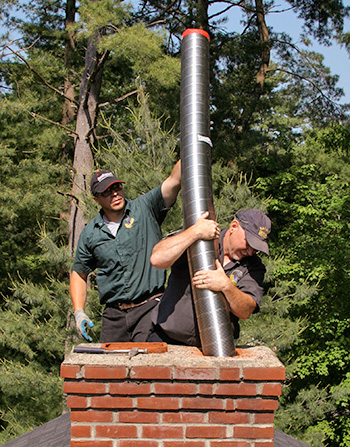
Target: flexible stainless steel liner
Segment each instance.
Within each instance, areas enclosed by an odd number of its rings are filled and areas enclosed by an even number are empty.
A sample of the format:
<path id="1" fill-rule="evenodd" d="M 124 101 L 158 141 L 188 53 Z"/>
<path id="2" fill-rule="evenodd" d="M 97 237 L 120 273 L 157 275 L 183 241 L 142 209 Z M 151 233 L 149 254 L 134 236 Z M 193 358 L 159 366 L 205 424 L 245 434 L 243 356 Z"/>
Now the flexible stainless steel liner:
<path id="1" fill-rule="evenodd" d="M 182 37 L 181 54 L 181 156 L 182 164 L 182 189 L 184 222 L 185 228 L 192 226 L 205 211 L 209 211 L 211 219 L 215 219 L 212 193 L 211 174 L 211 149 L 209 111 L 209 36 L 205 31 L 196 29 L 187 29 Z M 225 297 L 220 293 L 193 288 L 193 295 L 202 348 L 204 355 L 222 357 L 235 355 L 235 350 L 232 327 L 230 322 L 229 307 Z M 216 242 L 199 240 L 188 249 L 188 255 L 191 277 L 197 270 L 215 270 L 215 259 L 218 253 Z"/>

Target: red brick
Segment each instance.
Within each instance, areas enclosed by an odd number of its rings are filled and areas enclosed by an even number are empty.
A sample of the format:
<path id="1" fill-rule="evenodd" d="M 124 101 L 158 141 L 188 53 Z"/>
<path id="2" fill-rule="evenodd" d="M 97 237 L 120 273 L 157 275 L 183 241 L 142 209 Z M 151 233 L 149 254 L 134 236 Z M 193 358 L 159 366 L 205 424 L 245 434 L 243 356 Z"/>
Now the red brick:
<path id="1" fill-rule="evenodd" d="M 86 408 L 87 406 L 87 398 L 82 396 L 68 396 L 67 400 L 67 404 L 68 408 Z"/>
<path id="2" fill-rule="evenodd" d="M 179 410 L 179 399 L 174 397 L 138 397 L 137 400 L 137 408 L 142 409 L 163 410 Z"/>
<path id="3" fill-rule="evenodd" d="M 248 413 L 232 412 L 226 413 L 228 412 L 210 412 L 209 414 L 209 418 L 208 422 L 210 423 L 217 424 L 248 424 L 249 422 L 250 416 Z"/>
<path id="4" fill-rule="evenodd" d="M 118 444 L 118 447 L 158 447 L 159 445 L 158 441 L 135 440 L 134 440 L 120 440 Z"/>
<path id="5" fill-rule="evenodd" d="M 226 406 L 225 410 L 228 411 L 236 411 L 236 400 L 234 399 L 227 399 L 226 402 Z"/>
<path id="6" fill-rule="evenodd" d="M 274 413 L 257 413 L 255 414 L 254 415 L 254 423 L 257 424 L 273 424 L 274 422 Z"/>
<path id="7" fill-rule="evenodd" d="M 129 409 L 133 408 L 133 399 L 128 397 L 122 397 L 102 396 L 91 397 L 91 407 L 93 408 L 106 409 L 120 409 L 125 408 Z"/>
<path id="8" fill-rule="evenodd" d="M 219 379 L 221 381 L 232 381 L 239 382 L 240 380 L 240 369 L 238 368 L 220 368 Z"/>
<path id="9" fill-rule="evenodd" d="M 133 366 L 130 372 L 130 378 L 134 379 L 138 379 L 145 380 L 143 379 L 164 380 L 171 380 L 171 368 L 167 367 L 159 367 L 137 366 Z"/>
<path id="10" fill-rule="evenodd" d="M 113 413 L 109 411 L 97 411 L 93 410 L 81 411 L 73 411 L 75 410 L 71 411 L 71 421 L 76 422 L 112 422 L 113 418 Z"/>
<path id="11" fill-rule="evenodd" d="M 234 429 L 234 435 L 236 438 L 251 439 L 274 439 L 274 427 L 259 427 L 249 426 L 251 427 L 245 426 L 235 426 Z"/>
<path id="12" fill-rule="evenodd" d="M 256 385 L 251 383 L 240 383 L 222 384 L 218 383 L 216 389 L 215 388 L 215 393 L 216 395 L 239 396 L 256 396 L 257 394 Z"/>
<path id="13" fill-rule="evenodd" d="M 178 438 L 179 439 L 183 438 L 183 426 L 167 426 L 158 425 L 154 426 L 142 426 L 142 437 L 144 438 L 167 439 L 167 438 L 174 439 Z"/>
<path id="14" fill-rule="evenodd" d="M 78 426 L 72 425 L 71 428 L 71 436 L 77 438 L 87 438 L 91 436 L 91 427 L 89 426 Z"/>
<path id="15" fill-rule="evenodd" d="M 250 441 L 249 443 L 242 441 L 236 441 L 228 440 L 226 441 L 211 441 L 210 443 L 210 447 L 250 447 L 251 445 Z M 256 444 L 253 445 L 256 447 Z"/>
<path id="16" fill-rule="evenodd" d="M 263 385 L 263 389 L 262 394 L 264 396 L 280 396 L 282 391 L 282 387 L 281 383 L 271 384 L 268 383 Z"/>
<path id="17" fill-rule="evenodd" d="M 146 412 L 138 411 L 134 410 L 136 411 L 124 411 L 119 413 L 119 422 L 124 423 L 159 423 L 160 416 L 158 412 Z"/>
<path id="18" fill-rule="evenodd" d="M 126 367 L 122 366 L 109 367 L 103 366 L 90 366 L 85 366 L 85 371 L 84 375 L 86 379 L 123 379 L 127 378 L 128 374 L 128 370 Z"/>
<path id="19" fill-rule="evenodd" d="M 164 447 L 205 447 L 205 441 L 192 441 L 186 440 L 184 441 L 164 441 L 163 446 Z"/>
<path id="20" fill-rule="evenodd" d="M 109 438 L 137 438 L 137 427 L 133 425 L 102 425 L 100 426 L 96 426 L 96 437 Z"/>
<path id="21" fill-rule="evenodd" d="M 176 382 L 172 383 L 155 383 L 154 386 L 154 392 L 157 394 L 164 394 L 185 395 L 195 395 L 196 393 L 196 384 L 188 383 L 183 383 Z"/>
<path id="22" fill-rule="evenodd" d="M 254 443 L 254 447 L 274 447 L 274 441 L 269 441 L 271 442 L 267 441 L 267 442 L 262 441 L 262 442 L 257 441 Z"/>
<path id="23" fill-rule="evenodd" d="M 202 438 L 206 439 L 221 438 L 225 439 L 226 437 L 226 427 L 224 426 L 218 426 L 203 425 L 199 426 L 187 426 L 186 431 L 186 438 Z"/>
<path id="24" fill-rule="evenodd" d="M 174 380 L 192 380 L 196 381 L 209 380 L 217 380 L 217 370 L 213 368 L 174 368 Z"/>
<path id="25" fill-rule="evenodd" d="M 150 390 L 150 384 L 148 383 L 126 382 L 122 383 L 110 383 L 109 388 L 109 394 L 114 395 L 130 395 L 128 396 L 136 395 L 145 394 L 149 395 L 151 391 Z"/>
<path id="26" fill-rule="evenodd" d="M 61 377 L 64 378 L 70 378 L 75 379 L 80 377 L 80 366 L 76 365 L 69 365 L 61 364 L 60 373 Z"/>
<path id="27" fill-rule="evenodd" d="M 236 402 L 236 409 L 239 410 L 265 411 L 273 411 L 277 410 L 278 406 L 278 401 L 276 400 L 264 399 L 237 399 Z"/>
<path id="28" fill-rule="evenodd" d="M 203 383 L 199 384 L 199 394 L 202 395 L 214 395 L 214 385 L 212 384 L 206 383 Z"/>
<path id="29" fill-rule="evenodd" d="M 253 380 L 261 382 L 266 381 L 281 381 L 285 380 L 285 368 L 281 366 L 282 367 L 267 367 L 263 368 L 251 367 L 247 367 L 243 369 L 243 376 L 244 380 Z"/>
<path id="30" fill-rule="evenodd" d="M 71 440 L 70 445 L 70 447 L 113 447 L 113 441 L 95 441 L 97 440 L 89 441 L 83 441 Z"/>
<path id="31" fill-rule="evenodd" d="M 203 410 L 212 409 L 223 410 L 224 408 L 224 401 L 221 399 L 209 398 L 205 398 L 196 397 L 192 398 L 183 398 L 182 403 L 182 408 L 185 409 L 199 409 Z"/>
<path id="32" fill-rule="evenodd" d="M 163 413 L 162 416 L 162 422 L 169 423 L 205 423 L 205 413 L 200 413 L 188 412 L 180 411 L 182 412 L 170 413 Z"/>
<path id="33" fill-rule="evenodd" d="M 63 387 L 63 392 L 70 394 L 105 394 L 106 392 L 106 385 L 102 383 L 89 382 L 81 381 L 83 382 L 71 381 L 65 381 Z"/>

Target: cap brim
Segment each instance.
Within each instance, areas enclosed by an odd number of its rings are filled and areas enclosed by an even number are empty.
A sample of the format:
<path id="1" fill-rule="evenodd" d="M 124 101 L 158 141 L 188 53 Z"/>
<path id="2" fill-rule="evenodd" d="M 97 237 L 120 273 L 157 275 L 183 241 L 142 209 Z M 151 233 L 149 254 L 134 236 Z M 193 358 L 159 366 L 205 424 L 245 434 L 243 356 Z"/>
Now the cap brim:
<path id="1" fill-rule="evenodd" d="M 269 255 L 269 249 L 268 245 L 266 241 L 263 241 L 251 233 L 249 231 L 245 230 L 247 242 L 254 250 L 262 252 L 266 254 L 267 255 Z"/>
<path id="2" fill-rule="evenodd" d="M 100 193 L 105 191 L 111 186 L 114 184 L 119 183 L 126 183 L 123 181 L 117 180 L 119 181 L 113 181 L 106 186 L 101 192 L 100 190 Z"/>

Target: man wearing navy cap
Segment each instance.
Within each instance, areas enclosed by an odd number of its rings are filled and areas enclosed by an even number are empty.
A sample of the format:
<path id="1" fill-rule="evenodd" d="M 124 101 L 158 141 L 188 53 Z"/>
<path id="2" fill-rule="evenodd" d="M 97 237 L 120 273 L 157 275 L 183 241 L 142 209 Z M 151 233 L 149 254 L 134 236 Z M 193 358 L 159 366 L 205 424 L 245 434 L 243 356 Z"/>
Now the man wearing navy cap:
<path id="1" fill-rule="evenodd" d="M 264 275 L 266 270 L 257 252 L 262 252 L 269 256 L 269 250 L 267 242 L 271 227 L 271 221 L 264 213 L 256 209 L 249 209 L 239 211 L 229 227 L 220 231 L 218 224 L 213 220 L 208 219 L 209 212 L 204 213 L 193 226 L 166 238 L 161 241 L 154 247 L 151 258 L 151 262 L 155 267 L 163 269 L 171 266 L 171 272 L 168 280 L 168 284 L 159 304 L 152 312 L 153 330 L 148 341 L 163 341 L 173 344 L 180 344 L 200 346 L 200 341 L 192 296 L 191 281 L 186 252 L 187 248 L 199 239 L 206 240 L 219 239 L 219 260 L 215 260 L 216 270 L 196 271 L 192 279 L 192 285 L 200 289 L 209 289 L 215 292 L 222 292 L 229 304 L 233 335 L 236 340 L 239 336 L 239 319 L 247 319 L 251 314 L 259 311 L 262 300 Z"/>
<path id="2" fill-rule="evenodd" d="M 179 161 L 175 166 L 171 174 L 160 186 L 133 200 L 126 200 L 122 182 L 109 170 L 98 171 L 92 177 L 90 185 L 92 195 L 101 208 L 99 214 L 86 225 L 79 238 L 70 280 L 70 292 L 73 304 L 76 327 L 80 335 L 88 341 L 93 341 L 87 332 L 88 326 L 92 327 L 93 323 L 84 311 L 87 293 L 87 276 L 97 268 L 96 280 L 99 292 L 100 303 L 105 306 L 102 317 L 102 326 L 100 338 L 101 343 L 110 342 L 146 341 L 151 327 L 150 313 L 164 290 L 165 270 L 159 270 L 152 266 L 149 261 L 153 247 L 161 238 L 161 225 L 170 207 L 174 204 L 181 185 L 181 166 Z"/>

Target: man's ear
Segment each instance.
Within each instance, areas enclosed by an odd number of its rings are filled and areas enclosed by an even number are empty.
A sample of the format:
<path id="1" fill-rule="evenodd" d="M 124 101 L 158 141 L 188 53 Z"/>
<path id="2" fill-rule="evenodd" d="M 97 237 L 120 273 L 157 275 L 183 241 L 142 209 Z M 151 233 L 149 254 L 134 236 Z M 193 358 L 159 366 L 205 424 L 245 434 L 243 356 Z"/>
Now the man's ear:
<path id="1" fill-rule="evenodd" d="M 238 221 L 239 220 L 234 219 L 231 223 L 229 229 L 230 227 L 230 230 L 231 232 L 237 229 L 237 227 L 238 229 L 240 225 Z"/>
<path id="2" fill-rule="evenodd" d="M 93 196 L 94 201 L 99 205 L 100 205 L 99 198 L 95 196 Z"/>

